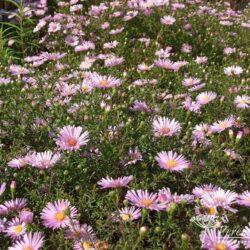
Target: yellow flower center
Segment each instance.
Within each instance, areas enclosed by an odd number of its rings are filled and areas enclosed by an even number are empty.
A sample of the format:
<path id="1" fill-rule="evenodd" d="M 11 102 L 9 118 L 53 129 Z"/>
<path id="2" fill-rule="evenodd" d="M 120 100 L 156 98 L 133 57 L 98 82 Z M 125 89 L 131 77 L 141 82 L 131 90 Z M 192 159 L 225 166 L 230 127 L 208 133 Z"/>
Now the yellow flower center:
<path id="1" fill-rule="evenodd" d="M 33 250 L 33 247 L 29 246 L 26 246 L 26 248 L 25 246 L 23 250 Z"/>
<path id="2" fill-rule="evenodd" d="M 147 198 L 141 200 L 141 205 L 145 206 L 146 207 L 151 206 L 149 205 L 153 204 L 153 201 L 151 199 Z"/>
<path id="3" fill-rule="evenodd" d="M 75 146 L 76 146 L 77 142 L 78 141 L 74 138 L 70 138 L 68 141 L 68 145 L 72 147 Z"/>
<path id="4" fill-rule="evenodd" d="M 242 104 L 246 104 L 247 102 L 247 100 L 246 99 L 243 99 L 240 101 Z"/>
<path id="5" fill-rule="evenodd" d="M 219 124 L 220 128 L 224 129 L 227 128 L 228 124 L 227 122 L 222 122 Z"/>
<path id="6" fill-rule="evenodd" d="M 165 127 L 161 129 L 162 134 L 167 135 L 170 131 L 171 130 L 167 127 Z"/>
<path id="7" fill-rule="evenodd" d="M 87 242 L 83 242 L 82 245 L 84 249 L 84 250 L 88 250 L 88 249 L 92 248 L 91 243 L 90 243 L 86 241 Z"/>
<path id="8" fill-rule="evenodd" d="M 177 163 L 176 161 L 172 160 L 167 160 L 167 162 L 166 162 L 168 166 L 168 167 L 172 168 L 176 167 Z"/>
<path id="9" fill-rule="evenodd" d="M 210 101 L 210 97 L 208 96 L 204 96 L 203 99 L 205 101 Z"/>
<path id="10" fill-rule="evenodd" d="M 22 232 L 23 228 L 23 226 L 22 225 L 18 225 L 14 227 L 14 231 L 16 234 L 20 234 Z"/>
<path id="11" fill-rule="evenodd" d="M 60 211 L 55 214 L 55 219 L 60 222 L 64 220 L 66 216 L 64 212 L 62 211 Z"/>
<path id="12" fill-rule="evenodd" d="M 100 80 L 100 85 L 102 86 L 106 86 L 110 83 L 106 80 L 102 80 L 101 82 Z"/>
<path id="13" fill-rule="evenodd" d="M 120 215 L 121 217 L 124 221 L 128 221 L 130 218 L 131 217 L 130 214 L 122 214 Z"/>
<path id="14" fill-rule="evenodd" d="M 216 214 L 216 209 L 213 207 L 208 208 L 206 210 L 208 215 L 212 215 Z"/>
<path id="15" fill-rule="evenodd" d="M 215 246 L 215 250 L 227 250 L 227 246 L 223 243 L 216 243 Z"/>

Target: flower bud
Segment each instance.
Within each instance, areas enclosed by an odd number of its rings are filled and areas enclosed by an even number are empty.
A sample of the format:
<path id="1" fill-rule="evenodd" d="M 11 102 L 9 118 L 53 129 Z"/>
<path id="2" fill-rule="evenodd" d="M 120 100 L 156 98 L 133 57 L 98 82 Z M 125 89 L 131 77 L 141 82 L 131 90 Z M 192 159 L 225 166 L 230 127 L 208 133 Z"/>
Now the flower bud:
<path id="1" fill-rule="evenodd" d="M 28 224 L 32 223 L 34 215 L 33 212 L 32 213 L 29 209 L 25 208 L 19 213 L 19 217 L 21 221 L 27 224 Z"/>
<path id="2" fill-rule="evenodd" d="M 139 235 L 142 237 L 144 237 L 147 232 L 147 227 L 146 226 L 142 226 L 139 230 Z"/>

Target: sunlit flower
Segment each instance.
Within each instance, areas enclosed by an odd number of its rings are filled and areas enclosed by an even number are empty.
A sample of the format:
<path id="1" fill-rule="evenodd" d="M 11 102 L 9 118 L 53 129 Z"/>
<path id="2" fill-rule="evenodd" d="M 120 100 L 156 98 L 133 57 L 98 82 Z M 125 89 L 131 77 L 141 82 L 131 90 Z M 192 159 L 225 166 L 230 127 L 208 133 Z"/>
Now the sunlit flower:
<path id="1" fill-rule="evenodd" d="M 107 188 L 113 188 L 124 187 L 128 187 L 129 181 L 130 183 L 133 179 L 133 176 L 131 175 L 129 176 L 121 177 L 117 179 L 109 178 L 110 177 L 104 178 L 103 178 L 99 181 L 96 183 L 99 185 L 104 189 Z"/>
<path id="2" fill-rule="evenodd" d="M 127 207 L 120 209 L 119 208 L 118 214 L 112 214 L 113 219 L 116 221 L 131 221 L 136 220 L 141 217 L 141 210 L 137 208 L 132 206 L 133 207 Z"/>
<path id="3" fill-rule="evenodd" d="M 0 214 L 5 214 L 17 212 L 24 208 L 27 204 L 27 199 L 21 198 L 17 198 L 12 200 L 6 201 L 1 205 L 0 206 Z"/>
<path id="4" fill-rule="evenodd" d="M 215 229 L 209 229 L 207 230 L 202 232 L 200 236 L 200 239 L 202 243 L 202 248 L 206 249 L 207 250 L 235 250 L 239 248 L 239 244 L 236 240 L 230 239 L 230 237 L 226 235 L 224 236 L 222 236 L 221 232 Z"/>
<path id="5" fill-rule="evenodd" d="M 219 133 L 233 126 L 234 126 L 235 120 L 236 119 L 232 116 L 229 117 L 223 120 L 220 120 L 212 124 L 209 129 L 212 132 Z"/>
<path id="6" fill-rule="evenodd" d="M 59 161 L 60 157 L 61 157 L 59 153 L 57 153 L 53 155 L 53 152 L 49 151 L 44 151 L 46 152 L 36 153 L 35 153 L 29 156 L 27 162 L 34 167 L 41 169 L 49 168 L 53 166 Z"/>
<path id="7" fill-rule="evenodd" d="M 27 158 L 25 157 L 18 157 L 20 158 L 16 158 L 8 162 L 8 166 L 12 168 L 20 168 L 24 167 L 27 163 Z"/>
<path id="8" fill-rule="evenodd" d="M 70 225 L 71 220 L 69 219 L 75 219 L 77 214 L 77 211 L 75 207 L 71 206 L 69 201 L 67 200 L 60 200 L 53 202 L 49 202 L 46 207 L 42 210 L 41 214 L 41 218 L 45 227 L 55 229 L 60 228 L 64 228 Z"/>
<path id="9" fill-rule="evenodd" d="M 154 135 L 158 137 L 162 136 L 165 137 L 171 137 L 181 131 L 181 127 L 179 122 L 174 119 L 170 120 L 169 118 L 165 117 L 158 117 L 153 120 L 153 127 Z"/>
<path id="10" fill-rule="evenodd" d="M 240 75 L 243 71 L 243 69 L 239 66 L 229 66 L 231 67 L 227 67 L 224 69 L 224 73 L 229 76 L 238 75 Z"/>
<path id="11" fill-rule="evenodd" d="M 7 224 L 5 232 L 7 236 L 11 237 L 12 239 L 16 239 L 25 234 L 26 232 L 26 224 L 23 222 L 18 218 L 14 218 L 9 222 Z"/>
<path id="12" fill-rule="evenodd" d="M 159 153 L 158 153 L 156 157 L 155 158 L 161 168 L 171 171 L 176 171 L 180 172 L 187 168 L 190 168 L 191 166 L 190 162 L 186 160 L 184 156 L 180 155 L 179 156 L 176 152 L 170 151 L 167 152 L 163 151 Z"/>
<path id="13" fill-rule="evenodd" d="M 244 95 L 240 96 L 237 96 L 234 101 L 234 105 L 235 104 L 237 108 L 245 109 L 249 107 L 250 105 L 250 96 Z"/>
<path id="14" fill-rule="evenodd" d="M 16 241 L 10 248 L 9 246 L 9 250 L 40 250 L 43 245 L 44 241 L 42 234 L 40 232 L 36 232 L 32 233 L 29 232 L 23 236 L 21 240 Z"/>
<path id="15" fill-rule="evenodd" d="M 93 85 L 98 88 L 109 88 L 117 86 L 119 86 L 121 83 L 120 79 L 115 78 L 111 76 L 102 76 L 98 74 L 93 74 L 91 78 Z"/>
<path id="16" fill-rule="evenodd" d="M 203 92 L 199 94 L 196 98 L 197 102 L 202 105 L 206 104 L 210 102 L 216 98 L 217 94 L 213 92 L 209 91 L 210 92 Z"/>
<path id="17" fill-rule="evenodd" d="M 203 184 L 205 185 L 200 185 L 196 187 L 192 190 L 192 192 L 197 198 L 201 198 L 204 194 L 207 194 L 215 191 L 218 190 L 218 186 L 217 186 L 210 184 L 206 185 L 208 184 Z"/>
<path id="18" fill-rule="evenodd" d="M 163 16 L 165 17 L 161 18 L 161 23 L 167 26 L 173 25 L 175 23 L 176 19 L 174 17 L 170 16 Z"/>
<path id="19" fill-rule="evenodd" d="M 243 193 L 238 195 L 237 203 L 244 206 L 250 207 L 250 193 L 248 190 L 244 192 Z"/>
<path id="20" fill-rule="evenodd" d="M 60 130 L 58 138 L 56 139 L 56 143 L 60 148 L 61 149 L 69 151 L 75 151 L 79 150 L 81 146 L 86 145 L 89 140 L 89 135 L 88 131 L 85 131 L 82 135 L 82 128 L 80 127 L 69 126 L 71 125 L 63 127 L 61 130 Z"/>
<path id="21" fill-rule="evenodd" d="M 137 162 L 142 160 L 142 155 L 139 150 L 138 147 L 136 147 L 133 149 L 130 148 L 127 156 L 125 160 L 126 164 L 125 162 L 125 166 L 130 165 L 137 163 Z"/>
<path id="22" fill-rule="evenodd" d="M 236 203 L 236 200 L 238 195 L 234 192 L 227 190 L 226 191 L 220 188 L 217 189 L 217 190 L 207 193 L 203 194 L 201 198 L 201 204 L 205 207 L 220 207 L 224 209 L 224 210 L 228 210 L 234 213 L 238 210 L 232 208 L 231 206 Z"/>
<path id="23" fill-rule="evenodd" d="M 145 191 L 141 190 L 129 190 L 126 195 L 125 198 L 127 200 L 133 205 L 139 207 L 146 208 L 150 210 L 154 210 L 158 211 L 163 209 L 165 208 L 165 204 L 161 204 L 159 201 L 158 194 L 154 193 L 149 193 L 146 189 Z"/>

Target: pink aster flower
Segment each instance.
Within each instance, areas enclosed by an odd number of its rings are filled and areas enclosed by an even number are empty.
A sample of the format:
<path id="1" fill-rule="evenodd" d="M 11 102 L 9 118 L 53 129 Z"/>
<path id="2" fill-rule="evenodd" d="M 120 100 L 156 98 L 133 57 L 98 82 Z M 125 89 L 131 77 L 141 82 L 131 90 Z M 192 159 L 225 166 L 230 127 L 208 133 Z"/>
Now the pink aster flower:
<path id="1" fill-rule="evenodd" d="M 36 153 L 35 153 L 29 156 L 28 159 L 28 163 L 32 166 L 41 169 L 49 168 L 55 165 L 59 160 L 61 156 L 59 153 L 54 154 L 50 151 L 44 151 L 46 152 Z"/>
<path id="2" fill-rule="evenodd" d="M 73 221 L 73 224 L 69 225 L 70 226 L 66 229 L 65 236 L 68 239 L 76 241 L 79 241 L 83 239 L 86 241 L 88 240 L 91 241 L 95 242 L 97 239 L 92 227 L 86 224 L 81 225 L 78 221 Z"/>
<path id="3" fill-rule="evenodd" d="M 195 62 L 198 64 L 205 64 L 208 60 L 209 59 L 205 56 L 201 57 L 197 56 Z"/>
<path id="4" fill-rule="evenodd" d="M 238 195 L 237 203 L 244 206 L 250 207 L 250 193 L 248 190 L 244 192 L 243 193 Z"/>
<path id="5" fill-rule="evenodd" d="M 202 105 L 204 105 L 210 102 L 216 98 L 217 94 L 213 92 L 209 91 L 210 92 L 203 92 L 199 94 L 196 98 L 197 102 Z"/>
<path id="6" fill-rule="evenodd" d="M 43 245 L 44 241 L 42 234 L 39 232 L 35 232 L 33 233 L 29 233 L 25 234 L 21 240 L 17 241 L 12 245 L 14 246 L 9 247 L 9 250 L 40 250 Z"/>
<path id="7" fill-rule="evenodd" d="M 223 120 L 220 120 L 212 124 L 209 129 L 212 132 L 218 133 L 222 132 L 228 128 L 232 127 L 233 125 L 234 127 L 235 119 L 233 116 L 231 116 Z"/>
<path id="8" fill-rule="evenodd" d="M 249 222 L 248 226 L 246 226 L 243 230 L 240 235 L 242 239 L 241 240 L 242 244 L 244 245 L 246 249 L 250 249 L 250 224 Z"/>
<path id="9" fill-rule="evenodd" d="M 17 212 L 24 208 L 27 204 L 27 199 L 23 198 L 17 198 L 13 200 L 6 201 L 1 205 L 0 206 L 0 214 L 7 214 Z"/>
<path id="10" fill-rule="evenodd" d="M 222 236 L 221 232 L 216 230 L 217 229 L 209 229 L 207 230 L 202 232 L 200 236 L 200 239 L 202 243 L 202 248 L 206 249 L 207 250 L 235 250 L 239 248 L 239 244 L 236 240 L 230 239 L 230 237 L 226 235 L 224 236 Z"/>
<path id="11" fill-rule="evenodd" d="M 161 168 L 171 171 L 176 171 L 180 172 L 187 168 L 190 168 L 191 166 L 190 162 L 186 160 L 187 159 L 183 156 L 171 151 L 165 152 L 167 151 L 163 151 L 159 153 L 158 153 L 156 157 L 155 158 Z"/>
<path id="12" fill-rule="evenodd" d="M 206 184 L 202 185 L 200 185 L 196 187 L 192 190 L 192 192 L 195 196 L 196 198 L 200 198 L 205 194 L 207 194 L 215 191 L 218 190 L 219 187 L 217 186 L 215 186 L 211 184 L 208 185 Z"/>
<path id="13" fill-rule="evenodd" d="M 126 195 L 125 198 L 127 200 L 133 205 L 137 206 L 138 207 L 146 208 L 150 210 L 154 210 L 158 211 L 163 209 L 166 207 L 165 204 L 160 203 L 159 199 L 158 194 L 154 193 L 149 193 L 146 189 L 145 191 L 141 190 L 129 190 Z"/>
<path id="14" fill-rule="evenodd" d="M 232 208 L 231 206 L 236 203 L 236 200 L 238 195 L 234 192 L 227 190 L 226 191 L 220 188 L 218 188 L 218 189 L 212 192 L 206 193 L 201 197 L 201 204 L 205 207 L 220 207 L 224 209 L 224 210 L 228 210 L 234 213 L 238 210 Z"/>
<path id="15" fill-rule="evenodd" d="M 188 77 L 190 78 L 186 78 L 184 80 L 183 78 L 182 85 L 188 87 L 195 85 L 200 84 L 201 80 L 198 78 Z"/>
<path id="16" fill-rule="evenodd" d="M 18 238 L 26 233 L 26 224 L 20 220 L 20 219 L 16 217 L 9 222 L 8 222 L 6 227 L 5 232 L 7 236 L 12 238 L 13 240 Z"/>
<path id="17" fill-rule="evenodd" d="M 94 86 L 98 88 L 110 88 L 115 87 L 120 85 L 121 83 L 120 79 L 115 78 L 111 76 L 102 76 L 96 73 L 92 75 L 91 79 L 93 83 Z"/>
<path id="18" fill-rule="evenodd" d="M 20 168 L 24 167 L 27 163 L 27 157 L 18 157 L 20 158 L 16 158 L 10 161 L 9 161 L 7 165 L 12 168 Z"/>
<path id="19" fill-rule="evenodd" d="M 161 23 L 167 26 L 173 25 L 175 23 L 176 19 L 174 17 L 167 15 L 169 16 L 163 16 L 165 17 L 161 18 Z"/>
<path id="20" fill-rule="evenodd" d="M 174 119 L 170 120 L 169 118 L 165 117 L 158 117 L 153 120 L 153 127 L 154 135 L 157 137 L 162 137 L 160 136 L 167 137 L 171 137 L 181 131 L 181 127 L 179 122 Z"/>
<path id="21" fill-rule="evenodd" d="M 141 209 L 135 208 L 137 207 L 131 206 L 133 207 L 127 207 L 120 209 L 119 208 L 118 214 L 112 214 L 113 220 L 118 222 L 121 221 L 126 221 L 124 222 L 136 220 L 141 217 Z"/>
<path id="22" fill-rule="evenodd" d="M 224 69 L 224 73 L 229 76 L 238 75 L 240 75 L 243 71 L 243 69 L 239 66 L 229 66 L 231 67 L 227 67 Z"/>
<path id="23" fill-rule="evenodd" d="M 125 160 L 126 164 L 125 162 L 125 166 L 130 165 L 138 163 L 137 162 L 142 160 L 142 155 L 139 150 L 138 147 L 133 148 L 135 149 L 130 148 L 127 156 Z"/>
<path id="24" fill-rule="evenodd" d="M 71 126 L 70 125 L 64 127 L 60 130 L 58 138 L 56 139 L 56 143 L 60 148 L 61 149 L 69 151 L 75 151 L 79 150 L 81 146 L 86 145 L 89 140 L 89 135 L 88 131 L 86 131 L 82 134 L 81 135 L 82 129 L 81 127 L 77 127 Z"/>
<path id="25" fill-rule="evenodd" d="M 55 22 L 50 22 L 52 23 L 49 23 L 48 29 L 48 33 L 54 33 L 60 30 L 61 29 L 61 25 L 60 24 Z"/>
<path id="26" fill-rule="evenodd" d="M 9 70 L 9 72 L 13 75 L 20 75 L 29 74 L 30 72 L 31 71 L 19 65 L 10 65 Z"/>
<path id="27" fill-rule="evenodd" d="M 121 177 L 117 179 L 109 178 L 110 177 L 104 178 L 103 178 L 99 181 L 96 183 L 102 187 L 102 189 L 109 188 L 128 187 L 129 181 L 130 183 L 133 179 L 133 176 L 131 175 L 129 176 Z"/>
<path id="28" fill-rule="evenodd" d="M 155 65 L 160 68 L 168 69 L 173 70 L 174 68 L 174 62 L 168 59 L 160 59 L 155 61 Z"/>
<path id="29" fill-rule="evenodd" d="M 237 108 L 245 109 L 249 107 L 250 105 L 250 96 L 244 95 L 240 96 L 237 96 L 234 101 L 234 105 L 235 104 Z"/>
<path id="30" fill-rule="evenodd" d="M 149 108 L 149 106 L 145 103 L 147 102 L 144 102 L 136 100 L 133 105 L 130 109 L 133 111 L 137 111 L 149 113 L 153 111 L 153 110 Z"/>
<path id="31" fill-rule="evenodd" d="M 41 214 L 41 218 L 45 227 L 55 229 L 60 228 L 64 228 L 70 225 L 70 219 L 75 219 L 77 215 L 77 211 L 75 207 L 71 206 L 69 201 L 67 200 L 60 200 L 53 202 L 49 202 L 46 207 L 42 210 Z M 69 217 L 70 214 L 70 218 Z"/>

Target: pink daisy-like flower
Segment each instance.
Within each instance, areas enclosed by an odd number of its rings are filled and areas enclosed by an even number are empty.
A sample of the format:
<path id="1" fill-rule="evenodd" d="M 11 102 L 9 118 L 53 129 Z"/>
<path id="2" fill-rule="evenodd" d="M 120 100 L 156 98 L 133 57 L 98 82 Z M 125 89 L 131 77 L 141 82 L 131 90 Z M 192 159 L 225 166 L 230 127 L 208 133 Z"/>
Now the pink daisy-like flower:
<path id="1" fill-rule="evenodd" d="M 102 189 L 109 188 L 128 187 L 129 181 L 130 183 L 133 179 L 133 176 L 131 175 L 129 176 L 122 177 L 115 179 L 111 178 L 107 177 L 108 178 L 103 178 L 99 181 L 96 183 L 102 187 Z"/>
<path id="2" fill-rule="evenodd" d="M 81 146 L 86 145 L 89 140 L 89 135 L 88 131 L 86 131 L 82 134 L 81 135 L 82 129 L 82 127 L 78 127 L 72 126 L 69 125 L 64 127 L 60 130 L 58 138 L 56 139 L 56 143 L 60 148 L 61 149 L 69 151 L 75 151 L 79 150 Z"/>
<path id="3" fill-rule="evenodd" d="M 97 240 L 97 238 L 91 226 L 90 226 L 86 224 L 81 225 L 78 221 L 73 221 L 73 224 L 69 225 L 70 226 L 66 229 L 65 236 L 68 239 L 78 241 L 82 239 L 88 240 L 91 239 L 95 241 Z"/>
<path id="4" fill-rule="evenodd" d="M 239 248 L 239 244 L 236 240 L 230 239 L 230 237 L 226 235 L 224 236 L 222 236 L 221 232 L 216 230 L 217 229 L 209 229 L 207 230 L 202 232 L 200 236 L 200 239 L 202 243 L 202 248 L 206 249 L 207 250 L 235 250 Z"/>
<path id="5" fill-rule="evenodd" d="M 227 190 L 226 191 L 220 188 L 218 188 L 218 189 L 212 192 L 206 193 L 201 197 L 201 202 L 202 206 L 207 207 L 220 207 L 224 209 L 224 210 L 228 210 L 234 213 L 238 210 L 232 208 L 231 206 L 236 203 L 236 200 L 238 195 L 234 192 Z"/>
<path id="6" fill-rule="evenodd" d="M 23 75 L 31 73 L 29 72 L 31 71 L 19 65 L 11 65 L 10 64 L 9 71 L 12 75 L 17 75 L 17 76 L 19 75 Z"/>
<path id="7" fill-rule="evenodd" d="M 217 186 L 215 186 L 211 184 L 203 184 L 205 185 L 200 185 L 196 187 L 192 190 L 192 192 L 195 196 L 196 198 L 200 198 L 205 194 L 213 192 L 217 190 L 218 190 L 219 187 Z"/>
<path id="8" fill-rule="evenodd" d="M 235 121 L 235 117 L 231 116 L 223 120 L 220 120 L 212 124 L 209 129 L 212 132 L 219 133 L 233 126 L 234 126 Z"/>
<path id="9" fill-rule="evenodd" d="M 176 19 L 174 17 L 167 15 L 168 16 L 164 16 L 162 19 L 161 17 L 161 23 L 167 26 L 173 25 L 175 23 Z"/>
<path id="10" fill-rule="evenodd" d="M 154 210 L 158 211 L 163 209 L 167 206 L 166 205 L 159 202 L 158 194 L 154 193 L 149 193 L 146 189 L 145 191 L 141 190 L 129 190 L 126 195 L 125 198 L 127 200 L 133 205 L 139 207 L 146 208 L 150 210 Z"/>
<path id="11" fill-rule="evenodd" d="M 60 200 L 53 202 L 49 202 L 46 207 L 42 210 L 41 214 L 41 218 L 45 227 L 55 229 L 60 228 L 64 228 L 70 225 L 70 219 L 75 219 L 77 215 L 77 211 L 75 207 L 71 206 L 69 201 L 67 200 Z M 69 217 L 70 214 L 70 218 Z"/>
<path id="12" fill-rule="evenodd" d="M 139 150 L 138 147 L 136 147 L 133 149 L 130 148 L 127 156 L 125 160 L 126 164 L 125 162 L 125 166 L 135 164 L 137 162 L 142 160 L 142 155 Z"/>
<path id="13" fill-rule="evenodd" d="M 186 78 L 184 80 L 183 78 L 182 85 L 188 87 L 195 85 L 200 84 L 201 80 L 198 78 L 188 77 L 190 78 Z"/>
<path id="14" fill-rule="evenodd" d="M 5 232 L 7 236 L 13 238 L 11 239 L 16 239 L 18 238 L 26 233 L 26 224 L 20 220 L 20 219 L 16 217 L 17 218 L 12 219 L 12 221 L 8 222 L 6 227 Z"/>
<path id="15" fill-rule="evenodd" d="M 24 167 L 27 163 L 27 158 L 25 157 L 18 157 L 20 158 L 16 158 L 10 161 L 9 161 L 7 165 L 12 168 L 20 168 Z"/>
<path id="16" fill-rule="evenodd" d="M 146 65 L 145 63 L 141 63 L 143 64 L 139 64 L 137 67 L 137 70 L 140 71 L 149 71 L 155 66 L 153 65 Z"/>
<path id="17" fill-rule="evenodd" d="M 124 222 L 136 220 L 141 217 L 141 210 L 133 206 L 131 207 L 127 207 L 120 209 L 119 208 L 118 214 L 112 214 L 113 219 L 118 222 L 121 221 L 126 221 Z"/>
<path id="18" fill-rule="evenodd" d="M 250 249 L 250 224 L 249 222 L 248 226 L 246 226 L 243 230 L 240 235 L 241 237 L 241 241 L 243 245 L 244 245 L 246 249 Z"/>
<path id="19" fill-rule="evenodd" d="M 199 94 L 196 98 L 197 102 L 202 105 L 206 104 L 210 102 L 216 98 L 217 94 L 213 92 L 209 91 L 210 92 L 203 92 Z"/>
<path id="20" fill-rule="evenodd" d="M 94 86 L 98 88 L 111 88 L 117 86 L 119 86 L 121 83 L 120 79 L 115 78 L 111 76 L 102 76 L 98 74 L 97 75 L 96 73 L 92 75 L 91 79 L 93 83 Z"/>
<path id="21" fill-rule="evenodd" d="M 61 29 L 61 25 L 60 24 L 55 22 L 51 22 L 50 24 L 49 22 L 48 29 L 48 33 L 54 33 L 60 30 Z"/>
<path id="22" fill-rule="evenodd" d="M 59 160 L 61 156 L 59 153 L 54 154 L 50 151 L 44 151 L 46 152 L 36 153 L 35 153 L 29 156 L 27 162 L 32 166 L 41 169 L 49 168 L 55 165 Z"/>
<path id="23" fill-rule="evenodd" d="M 3 202 L 5 203 L 1 205 L 0 206 L 0 214 L 5 214 L 17 212 L 24 208 L 27 204 L 27 199 L 23 198 L 16 198 L 16 199 Z"/>
<path id="24" fill-rule="evenodd" d="M 173 70 L 174 68 L 174 62 L 168 59 L 160 59 L 155 61 L 155 65 L 160 68 L 168 69 Z"/>
<path id="25" fill-rule="evenodd" d="M 153 120 L 153 127 L 154 135 L 157 137 L 162 137 L 160 136 L 167 137 L 171 137 L 181 131 L 181 127 L 179 122 L 174 119 L 170 120 L 169 118 L 165 117 L 158 117 Z"/>
<path id="26" fill-rule="evenodd" d="M 248 190 L 244 192 L 243 193 L 238 195 L 237 203 L 244 206 L 250 207 L 250 193 Z"/>
<path id="27" fill-rule="evenodd" d="M 147 102 L 144 102 L 136 100 L 133 104 L 133 105 L 130 109 L 133 111 L 137 111 L 149 113 L 153 111 L 153 110 L 149 108 L 149 106 L 145 103 Z"/>
<path id="28" fill-rule="evenodd" d="M 249 107 L 250 105 L 250 96 L 244 95 L 240 96 L 237 96 L 234 101 L 234 105 L 235 104 L 237 108 L 245 109 Z"/>
<path id="29" fill-rule="evenodd" d="M 195 62 L 198 64 L 203 64 L 207 62 L 208 61 L 208 57 L 204 56 L 202 57 L 198 57 L 197 55 Z"/>
<path id="30" fill-rule="evenodd" d="M 191 166 L 190 162 L 186 160 L 184 156 L 178 154 L 172 151 L 167 151 L 169 152 L 163 151 L 159 153 L 158 153 L 156 157 L 155 158 L 161 168 L 171 171 L 176 171 L 180 172 L 187 168 L 190 168 Z"/>
<path id="31" fill-rule="evenodd" d="M 25 234 L 21 240 L 17 241 L 12 245 L 14 246 L 9 247 L 9 250 L 40 250 L 43 245 L 44 241 L 42 234 L 39 232 L 35 232 L 33 233 L 29 233 Z"/>
<path id="32" fill-rule="evenodd" d="M 238 75 L 240 75 L 243 71 L 243 69 L 239 66 L 229 66 L 231 67 L 227 67 L 224 69 L 224 73 L 229 76 Z"/>

